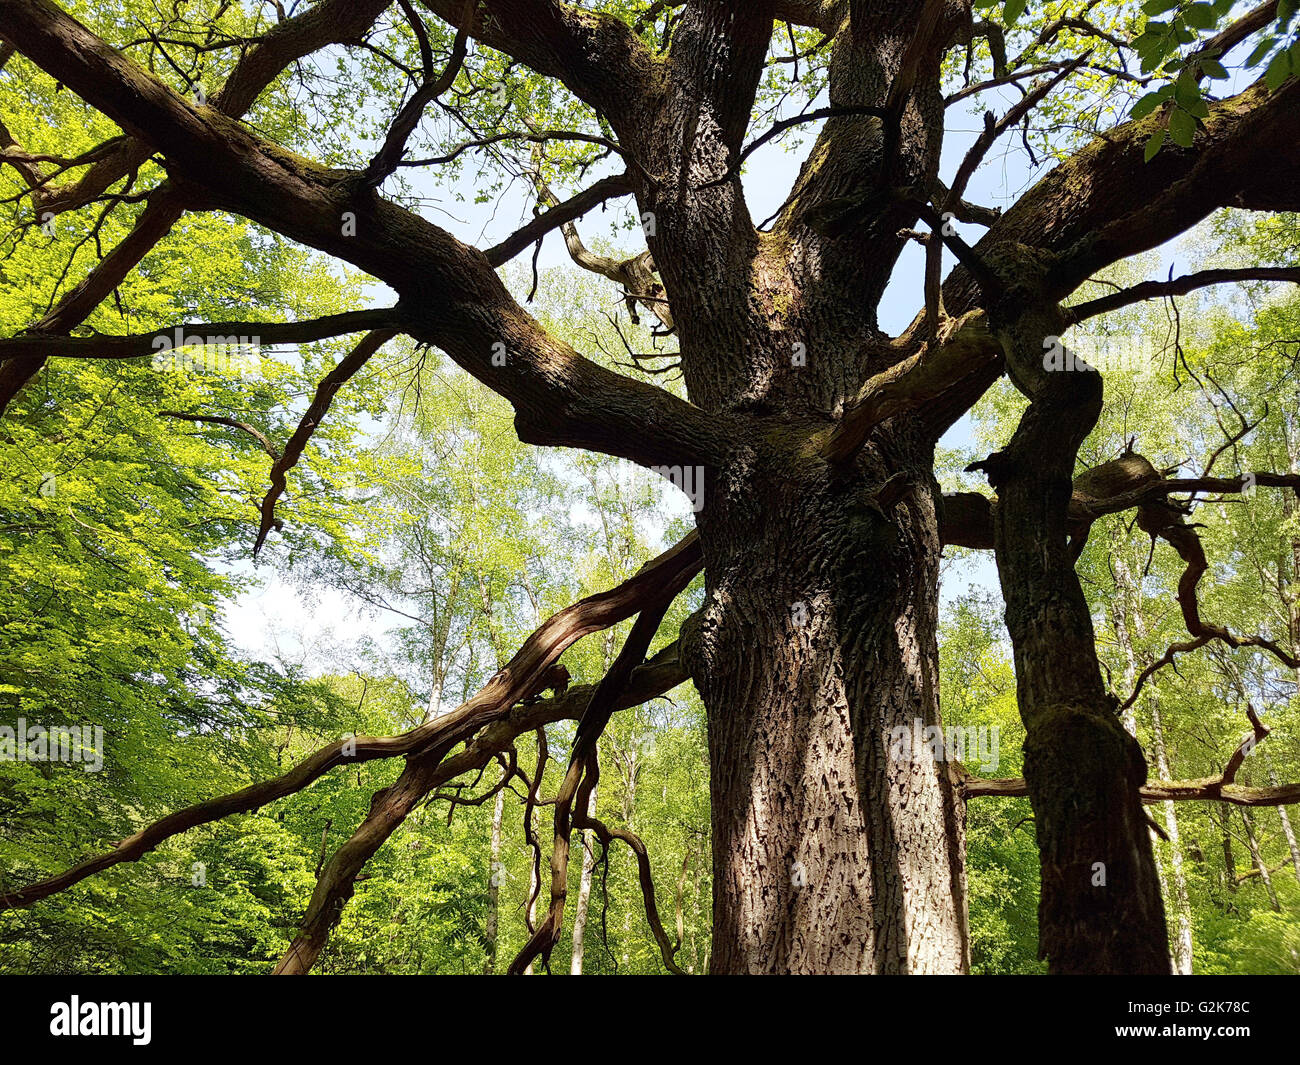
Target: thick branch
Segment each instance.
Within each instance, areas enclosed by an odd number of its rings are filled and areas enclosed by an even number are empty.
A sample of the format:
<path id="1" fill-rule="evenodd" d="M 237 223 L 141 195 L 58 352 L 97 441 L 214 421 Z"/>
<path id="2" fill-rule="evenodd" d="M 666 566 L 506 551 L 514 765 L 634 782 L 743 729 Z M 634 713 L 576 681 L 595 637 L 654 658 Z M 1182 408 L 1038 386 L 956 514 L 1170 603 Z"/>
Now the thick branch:
<path id="1" fill-rule="evenodd" d="M 1222 206 L 1286 212 L 1300 208 L 1300 188 L 1291 177 L 1300 165 L 1300 80 L 1293 79 L 1272 93 L 1261 83 L 1225 100 L 1209 102 L 1210 113 L 1189 150 L 1168 145 L 1149 163 L 1144 158 L 1145 143 L 1159 128 L 1159 114 L 1110 130 L 1047 174 L 994 224 L 974 249 L 984 263 L 1013 265 L 1039 259 L 1049 262 L 1047 294 L 1060 300 L 1104 267 L 1167 242 Z M 975 402 L 1004 369 L 999 352 L 990 349 L 953 382 L 944 398 L 927 410 L 927 419 L 941 432 Z M 979 287 L 971 273 L 959 265 L 944 283 L 943 300 L 948 313 L 957 315 L 983 305 Z"/>
<path id="2" fill-rule="evenodd" d="M 473 38 L 514 58 L 540 74 L 558 79 L 581 99 L 611 119 L 617 129 L 622 119 L 641 107 L 653 90 L 659 60 L 621 19 L 554 0 L 481 0 L 482 15 L 469 31 Z M 464 0 L 420 0 L 428 8 L 449 24 L 463 30 L 466 22 Z"/>
<path id="3" fill-rule="evenodd" d="M 829 461 L 846 461 L 864 444 L 873 427 L 891 417 L 921 408 L 946 390 L 954 379 L 960 379 L 971 363 L 998 343 L 989 331 L 986 314 L 979 310 L 969 312 L 959 319 L 946 321 L 937 337 L 918 352 L 872 377 L 845 407 L 842 418 L 830 435 L 825 452 Z"/>
<path id="4" fill-rule="evenodd" d="M 301 14 L 278 23 L 244 53 L 221 89 L 211 97 L 212 106 L 228 114 L 239 115 L 248 110 L 267 86 L 290 64 L 331 44 L 358 42 L 387 6 L 391 0 L 323 0 Z M 137 139 L 123 139 L 111 154 L 95 162 L 78 181 L 48 190 L 40 209 L 57 213 L 78 208 L 102 195 L 109 187 L 143 164 L 152 150 L 149 145 Z"/>

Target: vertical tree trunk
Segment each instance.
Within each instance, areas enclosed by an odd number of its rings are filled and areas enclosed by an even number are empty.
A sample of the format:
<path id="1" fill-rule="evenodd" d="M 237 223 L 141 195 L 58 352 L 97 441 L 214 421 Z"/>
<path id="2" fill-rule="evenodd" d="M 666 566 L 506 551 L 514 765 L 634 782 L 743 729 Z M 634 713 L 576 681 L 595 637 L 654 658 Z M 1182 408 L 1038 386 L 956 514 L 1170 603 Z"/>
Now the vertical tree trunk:
<path id="1" fill-rule="evenodd" d="M 635 736 L 633 736 L 630 749 L 621 757 L 617 758 L 623 778 L 622 803 L 622 817 L 624 826 L 630 831 L 635 832 L 636 828 L 634 821 L 640 768 L 639 757 Z M 633 910 L 628 906 L 624 911 L 622 925 L 622 942 L 623 948 L 622 961 L 625 966 L 630 963 L 630 948 L 632 940 L 632 928 Z M 632 856 L 628 854 L 628 861 L 632 863 Z"/>
<path id="2" fill-rule="evenodd" d="M 530 862 L 530 870 L 528 896 L 528 901 L 526 911 L 526 926 L 530 935 L 536 928 L 536 923 L 538 900 L 540 889 L 539 871 L 537 865 Z M 530 961 L 524 970 L 523 975 L 534 975 L 534 962 Z"/>
<path id="3" fill-rule="evenodd" d="M 1285 586 L 1283 594 L 1288 612 L 1291 641 L 1294 653 L 1300 654 L 1300 524 L 1293 529 L 1291 544 L 1291 570 L 1289 587 Z M 1290 473 L 1300 473 L 1300 413 L 1283 410 L 1284 432 L 1289 468 Z M 1300 490 L 1283 491 L 1282 500 L 1284 515 L 1289 522 L 1296 523 L 1300 518 Z M 1298 695 L 1300 695 L 1300 669 L 1295 674 Z"/>
<path id="4" fill-rule="evenodd" d="M 1237 875 L 1231 835 L 1231 806 L 1225 803 L 1218 803 L 1218 818 L 1221 826 L 1226 886 L 1230 892 L 1236 893 L 1237 889 Z"/>
<path id="5" fill-rule="evenodd" d="M 1291 542 L 1290 586 L 1284 586 L 1284 597 L 1287 605 L 1293 656 L 1300 657 L 1300 504 L 1300 491 L 1284 492 L 1282 496 L 1285 517 L 1295 525 Z M 1300 473 L 1300 410 L 1284 411 L 1283 414 L 1289 472 Z M 1300 881 L 1300 850 L 1286 807 L 1280 805 L 1279 812 L 1285 837 L 1289 848 L 1296 877 Z M 1269 758 L 1269 780 L 1275 786 L 1280 782 Z M 1294 672 L 1297 698 L 1300 698 L 1300 668 Z"/>
<path id="6" fill-rule="evenodd" d="M 1291 858 L 1293 871 L 1300 882 L 1300 847 L 1288 813 L 1287 807 L 1285 805 L 1277 807 L 1284 836 L 1286 840 Z M 1270 758 L 1266 763 L 1270 784 L 1275 787 L 1280 786 L 1280 780 Z"/>
<path id="7" fill-rule="evenodd" d="M 863 488 L 846 486 L 825 469 L 799 467 L 787 456 L 760 456 L 711 499 L 699 519 L 709 582 L 701 623 L 683 635 L 683 649 L 708 711 L 712 801 L 714 899 L 712 973 L 959 973 L 968 969 L 963 806 L 945 765 L 923 744 L 891 758 L 892 729 L 912 734 L 939 722 L 936 633 L 938 541 L 925 444 L 895 439 L 890 471 L 877 454 L 864 458 Z M 902 466 L 919 486 L 887 514 L 871 492 Z"/>
<path id="8" fill-rule="evenodd" d="M 1179 826 L 1174 802 L 1166 801 L 1162 804 L 1168 841 L 1167 848 L 1171 869 L 1173 903 L 1177 925 L 1173 943 L 1173 958 L 1175 975 L 1193 975 L 1193 947 L 1190 906 L 1184 869 Z M 1157 771 L 1161 779 L 1172 779 L 1166 748 L 1158 698 L 1153 692 L 1149 698 L 1152 718 L 1153 742 Z"/>
<path id="9" fill-rule="evenodd" d="M 484 971 L 487 976 L 495 973 L 498 949 L 500 888 L 503 870 L 501 859 L 501 836 L 504 808 L 505 788 L 497 792 L 494 805 L 490 839 L 490 868 L 488 906 L 485 924 L 486 957 Z"/>
<path id="10" fill-rule="evenodd" d="M 1281 912 L 1281 906 L 1272 882 L 1272 877 L 1261 851 L 1255 830 L 1254 817 L 1250 809 L 1242 808 L 1242 819 L 1245 826 L 1248 846 L 1254 864 L 1269 897 L 1271 908 L 1276 912 Z"/>
<path id="11" fill-rule="evenodd" d="M 594 865 L 594 833 L 585 829 L 582 834 L 582 843 L 583 855 L 572 935 L 571 975 L 581 975 L 583 971 L 585 928 L 587 922 Z M 589 798 L 587 813 L 588 817 L 596 817 L 597 788 L 593 788 Z"/>
<path id="12" fill-rule="evenodd" d="M 995 549 L 1015 662 L 1019 711 L 1026 728 L 1025 777 L 1034 813 L 1041 872 L 1040 951 L 1053 973 L 1169 974 L 1168 938 L 1150 834 L 1139 790 L 1147 775 L 1145 756 L 1116 713 L 1117 700 L 1107 691 L 1100 672 L 1091 615 L 1075 572 L 1068 511 L 1077 452 L 1101 410 L 1102 384 L 1094 372 L 1049 373 L 1043 367 L 1044 340 L 1065 332 L 1059 315 L 1028 280 L 997 315 L 1015 315 L 1011 321 L 994 323 L 1011 379 L 1031 401 L 1008 447 L 982 463 L 999 497 L 994 520 Z"/>

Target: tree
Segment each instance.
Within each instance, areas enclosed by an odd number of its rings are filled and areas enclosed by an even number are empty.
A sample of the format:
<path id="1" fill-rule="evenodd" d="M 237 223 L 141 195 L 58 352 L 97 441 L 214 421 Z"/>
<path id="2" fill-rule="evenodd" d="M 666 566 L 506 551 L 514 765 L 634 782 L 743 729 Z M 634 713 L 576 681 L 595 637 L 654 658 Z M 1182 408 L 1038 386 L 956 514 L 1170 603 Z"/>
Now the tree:
<path id="1" fill-rule="evenodd" d="M 303 420 L 274 460 L 255 548 L 270 537 L 287 476 L 342 386 L 397 333 L 436 347 L 513 406 L 522 442 L 599 451 L 663 473 L 699 501 L 695 532 L 632 577 L 555 615 L 463 706 L 398 736 L 334 742 L 279 778 L 175 813 L 65 873 L 4 895 L 5 906 L 29 905 L 188 828 L 289 795 L 344 762 L 401 756 L 405 767 L 322 870 L 301 930 L 276 971 L 309 970 L 367 860 L 434 788 L 488 763 L 514 737 L 547 721 L 579 718 L 570 764 L 556 797 L 549 906 L 512 970 L 549 956 L 563 929 L 572 830 L 628 844 L 637 857 L 647 916 L 669 969 L 674 948 L 659 919 L 649 854 L 638 835 L 585 814 L 600 774 L 596 742 L 613 714 L 691 678 L 708 710 L 714 895 L 713 972 L 963 972 L 969 967 L 964 804 L 980 794 L 1029 794 L 1041 867 L 1040 950 L 1053 972 L 1168 972 L 1166 926 L 1144 801 L 1205 797 L 1258 805 L 1297 801 L 1300 787 L 1236 784 L 1237 755 L 1218 778 L 1145 786 L 1148 763 L 1105 680 L 1076 564 L 1094 522 L 1130 510 L 1186 564 L 1178 596 L 1189 639 L 1150 667 L 1211 643 L 1256 647 L 1295 668 L 1295 647 L 1203 618 L 1197 599 L 1205 548 L 1172 499 L 1182 493 L 1296 490 L 1294 472 L 1174 478 L 1132 451 L 1077 474 L 1080 451 L 1103 411 L 1102 375 L 1059 345 L 1066 328 L 1140 301 L 1227 282 L 1300 280 L 1291 265 L 1216 268 L 1065 303 L 1098 272 L 1162 244 L 1223 207 L 1294 211 L 1300 146 L 1292 4 L 1266 3 L 1234 19 L 1231 2 L 1096 6 L 1011 2 L 983 20 L 960 0 L 868 4 L 857 0 L 609 0 L 594 10 L 553 0 L 325 1 L 272 25 L 219 4 L 133 42 L 136 29 L 93 11 L 94 31 L 48 0 L 0 0 L 4 60 L 53 77 L 122 132 L 76 154 L 20 148 L 31 128 L 5 135 L 4 157 L 34 218 L 99 202 L 129 203 L 138 181 L 151 183 L 134 227 L 47 316 L 0 344 L 0 402 L 20 394 L 49 358 L 144 358 L 178 322 L 103 337 L 75 331 L 184 212 L 228 212 L 349 265 L 392 288 L 396 305 L 300 321 L 179 323 L 183 337 L 259 336 L 265 344 L 365 334 L 323 379 Z M 995 552 L 1025 736 L 1024 781 L 979 783 L 946 758 L 899 755 L 889 736 L 940 725 L 937 577 L 945 544 Z M 625 374 L 582 354 L 523 310 L 494 270 L 559 228 L 576 260 L 617 281 L 632 311 L 653 315 L 675 337 L 685 396 L 654 383 L 641 352 Z M 400 203 L 404 171 L 458 162 L 512 143 L 529 144 L 528 174 L 545 209 L 506 242 L 478 251 Z M 334 44 L 362 52 L 389 115 L 367 163 L 349 156 L 336 129 L 283 115 L 268 128 L 239 116 L 305 80 L 298 61 Z M 1128 115 L 1097 107 L 1080 137 L 1049 137 L 1056 165 L 1003 212 L 966 202 L 969 180 L 997 139 L 1058 104 L 1130 85 L 1149 89 Z M 1025 402 L 1009 440 L 978 464 L 997 494 L 942 494 L 934 477 L 937 440 L 1005 374 Z M 822 123 L 793 189 L 768 228 L 754 225 L 739 175 L 756 145 L 812 120 Z M 602 682 L 533 702 L 552 664 L 581 635 L 637 618 Z M 948 182 L 939 179 L 947 106 L 1010 83 L 1024 96 L 985 126 Z M 573 224 L 586 210 L 631 195 L 648 247 L 623 260 L 586 252 Z M 877 323 L 886 288 L 912 239 L 926 249 L 913 324 L 892 338 Z M 665 649 L 649 654 L 670 604 L 703 568 L 705 601 Z M 1264 77 L 1221 98 L 1210 91 L 1240 44 Z M 407 146 L 438 140 L 420 122 L 435 105 L 470 136 L 425 156 Z M 560 201 L 548 182 L 580 176 L 606 156 L 626 167 Z M 792 95 L 806 110 L 749 135 L 757 107 Z M 990 78 L 956 87 L 952 61 L 963 53 Z M 147 54 L 151 70 L 107 42 Z M 957 225 L 987 229 L 972 246 Z"/>

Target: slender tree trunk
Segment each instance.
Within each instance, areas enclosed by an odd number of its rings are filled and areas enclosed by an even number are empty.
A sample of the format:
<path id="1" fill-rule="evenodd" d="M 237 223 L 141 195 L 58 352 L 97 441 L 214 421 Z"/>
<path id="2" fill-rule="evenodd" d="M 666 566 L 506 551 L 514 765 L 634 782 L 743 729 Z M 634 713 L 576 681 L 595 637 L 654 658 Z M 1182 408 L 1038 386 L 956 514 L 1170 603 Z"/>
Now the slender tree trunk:
<path id="1" fill-rule="evenodd" d="M 1291 564 L 1289 585 L 1284 585 L 1284 594 L 1288 612 L 1292 653 L 1300 658 L 1300 491 L 1284 492 L 1282 496 L 1285 517 L 1294 527 L 1291 543 Z M 1293 473 L 1300 473 L 1300 410 L 1283 411 L 1284 426 L 1289 470 Z M 1279 812 L 1284 834 L 1288 844 L 1296 877 L 1300 881 L 1300 850 L 1286 807 L 1280 805 Z M 1269 757 L 1268 768 L 1270 783 L 1277 785 L 1278 777 Z M 1300 668 L 1294 674 L 1296 686 L 1296 698 L 1300 700 Z"/>
<path id="2" fill-rule="evenodd" d="M 1284 836 L 1286 840 L 1291 858 L 1293 871 L 1300 882 L 1300 847 L 1288 813 L 1287 807 L 1285 805 L 1277 807 Z M 1270 784 L 1275 787 L 1280 786 L 1280 780 L 1270 758 L 1266 763 Z"/>
<path id="3" fill-rule="evenodd" d="M 1179 826 L 1174 802 L 1167 801 L 1162 803 L 1167 837 L 1167 852 L 1170 860 L 1174 912 L 1177 924 L 1173 942 L 1174 973 L 1180 975 L 1193 975 L 1193 947 L 1190 906 L 1184 869 Z M 1173 779 L 1167 756 L 1158 696 L 1153 691 L 1148 700 L 1151 709 L 1153 746 L 1158 774 L 1164 780 Z"/>
<path id="4" fill-rule="evenodd" d="M 1116 594 L 1111 603 L 1111 616 L 1112 626 L 1124 665 L 1125 688 L 1131 691 L 1136 683 L 1137 673 L 1137 659 L 1130 632 L 1131 620 L 1130 615 L 1135 607 L 1136 589 L 1132 574 L 1122 554 L 1124 539 L 1121 526 L 1117 523 L 1112 526 L 1110 538 L 1112 565 L 1115 580 Z M 1123 711 L 1121 718 L 1125 730 L 1136 737 L 1136 703 Z"/>
<path id="5" fill-rule="evenodd" d="M 501 838 L 504 808 L 505 788 L 496 793 L 493 811 L 490 841 L 490 867 L 488 907 L 485 925 L 486 955 L 484 974 L 489 975 L 495 974 L 498 950 L 500 889 L 503 869 L 501 859 Z"/>
<path id="6" fill-rule="evenodd" d="M 1245 826 L 1249 850 L 1256 869 L 1269 897 L 1271 908 L 1276 912 L 1281 912 L 1281 906 L 1272 882 L 1272 877 L 1261 851 L 1255 829 L 1254 816 L 1250 810 L 1242 808 L 1242 818 Z"/>
<path id="7" fill-rule="evenodd" d="M 1300 655 L 1300 513 L 1300 490 L 1282 492 L 1283 514 L 1294 525 L 1291 543 L 1291 569 L 1289 586 L 1284 584 L 1283 594 L 1288 612 L 1291 641 L 1294 653 Z M 1300 412 L 1283 410 L 1284 430 L 1289 470 L 1293 473 L 1300 473 Z M 1300 670 L 1295 670 L 1297 696 L 1300 696 Z"/>
<path id="8" fill-rule="evenodd" d="M 1236 867 L 1232 842 L 1230 822 L 1231 807 L 1225 803 L 1217 804 L 1222 836 L 1222 847 L 1223 853 L 1226 885 L 1229 891 L 1235 893 L 1237 889 L 1237 880 Z"/>
<path id="9" fill-rule="evenodd" d="M 623 824 L 630 832 L 635 832 L 636 828 L 634 823 L 640 766 L 637 738 L 633 736 L 630 748 L 618 759 L 623 776 L 622 809 Z M 622 961 L 625 967 L 630 963 L 630 948 L 632 941 L 632 927 L 633 911 L 631 907 L 626 907 L 623 914 L 621 942 L 623 946 Z"/>
<path id="10" fill-rule="evenodd" d="M 573 945 L 570 971 L 571 975 L 581 975 L 583 971 L 585 930 L 588 917 L 594 862 L 594 833 L 585 829 L 582 834 L 583 857 L 573 925 L 572 940 Z M 597 789 L 593 788 L 590 795 L 587 812 L 588 817 L 595 817 L 597 798 Z"/>

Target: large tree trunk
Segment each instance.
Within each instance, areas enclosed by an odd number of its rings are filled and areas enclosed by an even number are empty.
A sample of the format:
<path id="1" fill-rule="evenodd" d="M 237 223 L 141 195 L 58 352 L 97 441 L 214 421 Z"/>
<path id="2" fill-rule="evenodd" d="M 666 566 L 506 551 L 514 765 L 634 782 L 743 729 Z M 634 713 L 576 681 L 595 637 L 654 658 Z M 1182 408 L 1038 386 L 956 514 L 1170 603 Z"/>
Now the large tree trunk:
<path id="1" fill-rule="evenodd" d="M 965 903 L 963 807 L 944 764 L 936 763 L 927 745 L 910 751 L 911 758 L 890 758 L 891 730 L 935 725 L 939 721 L 936 642 L 938 541 L 933 503 L 927 487 L 911 493 L 887 514 L 863 487 L 847 487 L 825 473 L 803 471 L 791 460 L 763 455 L 711 498 L 700 520 L 709 582 L 705 611 L 684 649 L 708 711 L 712 798 L 714 877 L 713 973 L 958 973 L 967 970 L 969 953 Z M 929 469 L 926 448 L 894 440 L 894 462 Z M 884 481 L 883 463 L 872 455 L 878 479 Z"/>
<path id="2" fill-rule="evenodd" d="M 579 5 L 429 0 L 423 6 L 588 103 L 617 140 L 676 332 L 690 403 L 585 359 L 523 312 L 493 270 L 518 251 L 480 253 L 373 191 L 401 137 L 388 140 L 366 171 L 333 171 L 282 149 L 222 115 L 244 111 L 224 89 L 219 108 L 192 108 L 47 2 L 8 0 L 4 38 L 155 152 L 195 205 L 233 211 L 370 274 L 399 294 L 400 319 L 388 324 L 442 351 L 515 406 L 518 435 L 528 443 L 585 448 L 657 468 L 708 467 L 708 503 L 699 520 L 709 582 L 703 620 L 681 643 L 709 712 L 715 868 L 715 972 L 952 972 L 967 968 L 962 809 L 947 764 L 921 743 L 900 757 L 893 735 L 938 725 L 935 631 L 938 542 L 931 454 L 935 438 L 1005 370 L 1031 404 L 1007 450 L 986 466 L 1000 495 L 993 534 L 1015 654 L 1019 708 L 1027 730 L 1025 774 L 1042 858 L 1042 948 L 1055 972 L 1167 972 L 1165 923 L 1140 788 L 1147 768 L 1100 677 L 1090 617 L 1067 542 L 1070 480 L 1078 449 L 1101 408 L 1100 380 L 1036 370 L 1045 338 L 1063 331 L 1058 302 L 1106 265 L 1157 246 L 1221 206 L 1294 211 L 1297 83 L 1212 103 L 1193 146 L 1143 160 L 1154 117 L 1116 129 L 1061 164 L 1002 216 L 966 205 L 991 227 L 939 290 L 940 239 L 963 190 L 937 185 L 946 104 L 939 70 L 948 45 L 970 22 L 970 5 L 887 0 L 824 4 L 699 0 L 683 6 L 666 49 L 653 51 L 621 21 Z M 833 39 L 827 95 L 836 104 L 772 228 L 755 228 L 738 174 L 775 21 L 795 9 Z M 416 755 L 324 870 L 303 930 L 278 971 L 309 969 L 359 869 L 438 781 L 440 750 Z M 931 230 L 925 323 L 892 342 L 878 333 L 876 311 L 911 226 L 924 216 Z M 970 352 L 938 331 L 982 316 L 997 338 Z M 362 225 L 340 231 L 340 207 L 356 206 Z"/>

